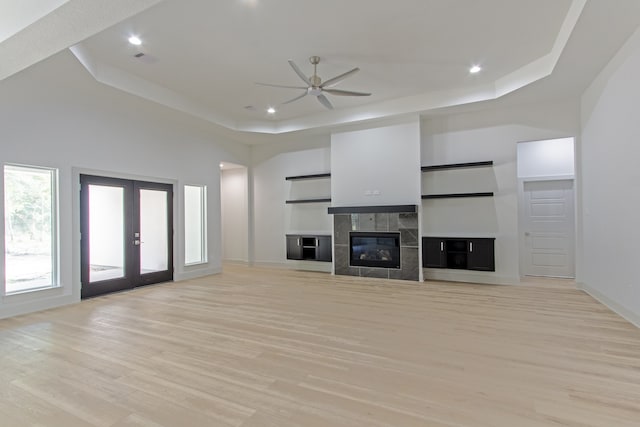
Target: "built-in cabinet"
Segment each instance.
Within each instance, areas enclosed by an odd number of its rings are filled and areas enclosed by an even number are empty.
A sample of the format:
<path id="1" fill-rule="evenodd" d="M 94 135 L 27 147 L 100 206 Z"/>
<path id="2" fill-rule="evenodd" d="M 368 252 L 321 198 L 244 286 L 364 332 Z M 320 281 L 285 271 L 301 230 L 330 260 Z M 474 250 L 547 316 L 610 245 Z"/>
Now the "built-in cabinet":
<path id="1" fill-rule="evenodd" d="M 475 270 L 486 271 L 495 271 L 495 256 L 494 254 L 495 238 L 422 237 L 422 242 L 423 254 L 423 268 L 441 268 Z"/>
<path id="2" fill-rule="evenodd" d="M 286 249 L 287 259 L 294 260 L 304 260 L 332 262 L 332 240 L 330 235 L 298 235 L 288 234 L 286 237 Z"/>
<path id="3" fill-rule="evenodd" d="M 330 262 L 332 261 L 332 240 L 331 235 L 317 234 L 313 230 L 306 234 L 286 234 L 286 258 L 289 260 L 300 260 Z M 312 186 L 305 189 L 303 198 L 297 198 L 286 200 L 285 204 L 319 204 L 332 202 L 330 196 L 318 194 L 317 198 L 313 191 L 317 186 Z M 328 180 L 332 177 L 330 173 L 320 173 L 315 174 L 288 176 L 284 180 L 292 182 L 292 184 L 302 181 L 321 180 Z M 296 231 L 306 233 L 302 230 L 294 230 Z M 323 184 L 318 187 L 324 187 L 327 185 Z M 307 185 L 302 183 L 294 185 Z M 301 209 L 296 207 L 291 207 L 294 209 Z M 304 189 L 299 187 L 298 190 Z"/>
<path id="4" fill-rule="evenodd" d="M 422 248 L 423 268 L 446 268 L 447 262 L 445 249 L 445 239 L 435 238 L 429 238 L 423 237 L 422 242 Z"/>
<path id="5" fill-rule="evenodd" d="M 495 271 L 494 238 L 427 237 L 422 237 L 422 259 L 424 268 L 441 268 L 486 271 Z M 308 234 L 286 234 L 286 257 L 290 260 L 304 260 L 332 262 L 332 239 L 330 235 Z M 453 169 L 489 167 L 493 166 L 493 161 L 422 166 L 422 172 L 427 172 L 448 169 Z M 456 198 L 467 197 L 492 197 L 494 192 L 467 192 L 469 193 L 422 194 L 422 199 Z M 288 181 L 302 181 L 309 180 L 330 179 L 331 173 L 314 174 L 284 177 Z M 324 203 L 331 202 L 330 197 L 309 197 L 286 200 L 286 204 L 313 203 Z"/>
<path id="6" fill-rule="evenodd" d="M 433 237 L 422 237 L 422 259 L 424 268 L 441 268 L 486 271 L 495 271 L 495 238 Z M 424 166 L 420 169 L 424 173 L 445 170 L 454 170 L 474 168 L 485 168 L 493 166 L 493 161 L 482 161 L 462 163 L 443 164 Z M 495 196 L 492 191 L 474 192 L 438 193 L 423 194 L 421 199 L 469 198 L 486 197 Z M 425 210 L 425 215 L 428 215 L 428 210 Z"/>

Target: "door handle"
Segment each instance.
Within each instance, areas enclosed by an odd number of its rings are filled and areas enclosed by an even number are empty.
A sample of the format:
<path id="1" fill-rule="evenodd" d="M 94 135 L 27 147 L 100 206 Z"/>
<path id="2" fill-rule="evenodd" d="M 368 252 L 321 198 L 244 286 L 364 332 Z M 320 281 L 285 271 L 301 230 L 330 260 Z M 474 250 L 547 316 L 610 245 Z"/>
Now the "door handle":
<path id="1" fill-rule="evenodd" d="M 525 234 L 524 232 L 525 236 L 528 236 L 526 237 L 530 236 L 530 232 L 525 232 Z"/>
<path id="2" fill-rule="evenodd" d="M 469 252 L 473 252 L 473 243 L 471 242 L 469 242 Z"/>
<path id="3" fill-rule="evenodd" d="M 444 244 L 442 240 L 440 243 L 440 251 L 443 252 L 444 250 Z"/>

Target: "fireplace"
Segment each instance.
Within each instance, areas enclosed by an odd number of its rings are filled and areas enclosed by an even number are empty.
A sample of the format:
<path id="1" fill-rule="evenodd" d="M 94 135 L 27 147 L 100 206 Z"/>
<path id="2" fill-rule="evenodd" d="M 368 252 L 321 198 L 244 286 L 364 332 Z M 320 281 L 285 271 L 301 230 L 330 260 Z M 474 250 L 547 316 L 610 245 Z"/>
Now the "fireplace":
<path id="1" fill-rule="evenodd" d="M 385 205 L 381 206 L 330 207 L 328 212 L 334 216 L 333 265 L 335 275 L 343 275 L 416 281 L 420 280 L 420 269 L 418 219 L 418 205 Z"/>
<path id="2" fill-rule="evenodd" d="M 350 265 L 363 267 L 400 268 L 400 233 L 386 232 L 350 232 Z"/>

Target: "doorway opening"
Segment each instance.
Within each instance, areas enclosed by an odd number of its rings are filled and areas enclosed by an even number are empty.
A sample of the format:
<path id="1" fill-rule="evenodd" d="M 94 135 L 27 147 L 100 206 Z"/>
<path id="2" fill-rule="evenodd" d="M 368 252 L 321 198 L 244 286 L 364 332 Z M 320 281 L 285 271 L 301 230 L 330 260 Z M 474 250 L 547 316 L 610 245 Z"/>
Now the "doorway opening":
<path id="1" fill-rule="evenodd" d="M 520 276 L 531 276 L 565 278 L 575 278 L 575 242 L 576 238 L 574 138 L 561 138 L 559 139 L 523 142 L 517 144 L 517 157 L 519 192 L 519 226 Z"/>
<path id="2" fill-rule="evenodd" d="M 120 179 L 88 175 L 80 175 L 81 192 L 80 199 L 81 245 L 81 297 L 86 298 L 113 292 L 131 289 L 139 286 L 169 281 L 173 280 L 173 186 L 168 184 Z"/>
<path id="3" fill-rule="evenodd" d="M 220 162 L 220 174 L 221 222 L 222 258 L 224 262 L 248 264 L 249 262 L 249 180 L 247 167 L 229 162 Z"/>

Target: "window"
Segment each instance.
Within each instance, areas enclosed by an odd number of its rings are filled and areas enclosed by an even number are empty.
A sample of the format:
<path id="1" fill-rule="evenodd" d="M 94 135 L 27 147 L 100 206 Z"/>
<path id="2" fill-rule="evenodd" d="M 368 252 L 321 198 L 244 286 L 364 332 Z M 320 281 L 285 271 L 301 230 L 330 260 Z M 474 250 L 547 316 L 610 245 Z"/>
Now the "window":
<path id="1" fill-rule="evenodd" d="M 14 293 L 58 286 L 57 267 L 57 170 L 35 167 L 4 165 L 4 203 L 5 249 L 4 253 L 5 267 L 5 294 Z"/>
<path id="2" fill-rule="evenodd" d="M 206 220 L 206 186 L 185 185 L 184 189 L 185 207 L 185 265 L 189 265 L 203 263 L 207 262 L 207 250 L 206 243 L 207 239 Z"/>

